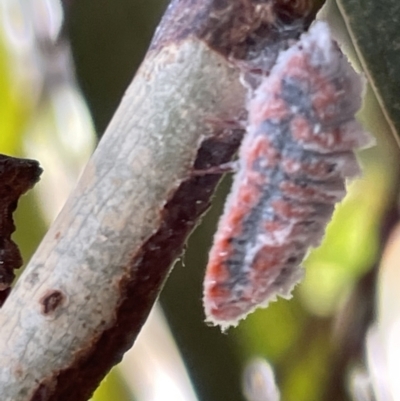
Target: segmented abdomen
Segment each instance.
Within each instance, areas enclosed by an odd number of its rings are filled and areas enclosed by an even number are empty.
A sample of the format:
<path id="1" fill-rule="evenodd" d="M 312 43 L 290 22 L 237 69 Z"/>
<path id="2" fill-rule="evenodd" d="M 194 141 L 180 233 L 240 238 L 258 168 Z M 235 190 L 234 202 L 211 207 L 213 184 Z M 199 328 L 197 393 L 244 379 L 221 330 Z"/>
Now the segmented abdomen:
<path id="1" fill-rule="evenodd" d="M 204 303 L 207 320 L 224 328 L 235 324 L 258 306 L 264 306 L 278 295 L 289 298 L 293 286 L 304 276 L 300 265 L 309 248 L 319 244 L 333 212 L 335 203 L 345 196 L 345 178 L 358 175 L 359 167 L 353 150 L 366 145 L 370 139 L 353 117 L 361 104 L 362 82 L 332 39 L 327 23 L 317 22 L 295 45 L 280 55 L 270 74 L 255 92 L 248 106 L 248 127 L 239 154 L 239 167 L 218 228 L 210 254 L 204 286 Z"/>

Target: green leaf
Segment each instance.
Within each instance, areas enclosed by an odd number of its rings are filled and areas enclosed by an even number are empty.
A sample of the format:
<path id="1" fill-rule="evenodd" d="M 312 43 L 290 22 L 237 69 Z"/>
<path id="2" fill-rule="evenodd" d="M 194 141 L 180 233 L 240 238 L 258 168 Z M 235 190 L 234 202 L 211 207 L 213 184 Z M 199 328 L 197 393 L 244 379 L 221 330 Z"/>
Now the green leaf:
<path id="1" fill-rule="evenodd" d="M 337 4 L 345 22 L 365 73 L 372 86 L 385 115 L 399 142 L 400 128 L 400 98 L 399 94 L 400 86 L 400 2 L 396 0 L 337 0 Z"/>

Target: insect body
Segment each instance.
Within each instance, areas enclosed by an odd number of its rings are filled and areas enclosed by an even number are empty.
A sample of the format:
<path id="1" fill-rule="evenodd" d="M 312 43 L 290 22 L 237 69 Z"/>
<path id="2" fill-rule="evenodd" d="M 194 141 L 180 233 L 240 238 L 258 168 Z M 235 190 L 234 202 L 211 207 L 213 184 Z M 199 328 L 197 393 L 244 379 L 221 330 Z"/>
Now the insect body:
<path id="1" fill-rule="evenodd" d="M 270 74 L 255 91 L 248 105 L 248 128 L 239 152 L 239 167 L 218 228 L 210 254 L 204 286 L 204 303 L 207 320 L 224 328 L 234 325 L 242 318 L 259 306 L 265 306 L 278 295 L 288 298 L 294 286 L 304 275 L 300 265 L 309 248 L 319 245 L 336 203 L 345 196 L 345 177 L 355 177 L 360 170 L 353 150 L 366 145 L 370 139 L 353 117 L 361 105 L 362 82 L 332 39 L 326 22 L 316 22 L 298 42 L 280 55 Z"/>

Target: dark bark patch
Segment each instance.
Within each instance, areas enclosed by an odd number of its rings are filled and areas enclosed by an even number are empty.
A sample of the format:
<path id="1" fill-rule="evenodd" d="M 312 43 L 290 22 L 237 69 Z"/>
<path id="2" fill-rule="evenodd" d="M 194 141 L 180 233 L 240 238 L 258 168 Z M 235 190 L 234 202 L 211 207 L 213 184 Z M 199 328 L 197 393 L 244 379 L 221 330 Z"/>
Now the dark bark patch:
<path id="1" fill-rule="evenodd" d="M 212 49 L 227 56 L 242 60 L 259 56 L 265 47 L 276 44 L 277 40 L 296 38 L 310 25 L 323 1 L 303 0 L 199 0 L 172 0 L 152 42 L 151 49 L 155 50 L 172 43 L 176 43 L 191 37 L 196 37 L 206 42 Z"/>
<path id="2" fill-rule="evenodd" d="M 41 311 L 43 315 L 50 315 L 54 313 L 58 308 L 64 304 L 66 298 L 64 294 L 60 291 L 58 290 L 48 290 L 39 301 L 41 306 Z"/>
<path id="3" fill-rule="evenodd" d="M 52 393 L 53 393 L 54 389 L 54 383 L 50 380 L 46 379 L 41 384 L 40 382 L 29 400 L 30 401 L 49 401 Z"/>
<path id="4" fill-rule="evenodd" d="M 48 391 L 45 385 L 41 384 L 40 384 L 35 392 L 34 396 L 31 399 L 31 401 L 47 401 L 48 399 Z"/>
<path id="5" fill-rule="evenodd" d="M 0 154 L 0 306 L 3 304 L 9 291 L 9 288 L 15 276 L 14 269 L 21 267 L 23 261 L 17 245 L 11 239 L 11 234 L 15 231 L 15 227 L 12 215 L 17 206 L 20 196 L 30 189 L 38 181 L 42 171 L 37 161 L 6 156 Z"/>

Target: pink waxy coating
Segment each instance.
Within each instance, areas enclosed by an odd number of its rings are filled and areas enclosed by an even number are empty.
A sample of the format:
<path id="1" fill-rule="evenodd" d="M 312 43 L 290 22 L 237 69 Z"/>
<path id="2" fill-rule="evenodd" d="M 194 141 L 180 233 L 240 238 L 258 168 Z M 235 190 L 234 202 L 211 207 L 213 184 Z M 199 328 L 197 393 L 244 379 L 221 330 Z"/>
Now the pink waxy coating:
<path id="1" fill-rule="evenodd" d="M 210 253 L 204 285 L 204 304 L 207 321 L 225 328 L 234 325 L 257 307 L 266 305 L 278 296 L 289 297 L 294 286 L 303 276 L 302 262 L 309 248 L 319 245 L 337 202 L 345 196 L 345 178 L 358 175 L 360 170 L 353 150 L 367 145 L 371 139 L 353 117 L 361 106 L 362 82 L 332 39 L 327 23 L 317 21 L 298 42 L 280 55 L 270 74 L 255 92 L 248 106 L 249 118 L 247 131 L 239 152 L 239 168 L 218 227 Z"/>

